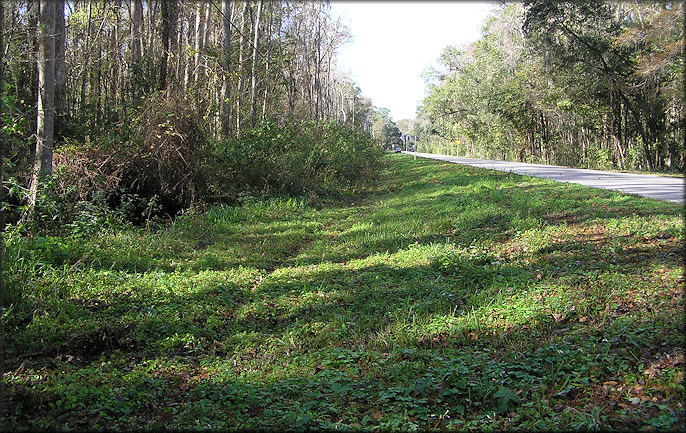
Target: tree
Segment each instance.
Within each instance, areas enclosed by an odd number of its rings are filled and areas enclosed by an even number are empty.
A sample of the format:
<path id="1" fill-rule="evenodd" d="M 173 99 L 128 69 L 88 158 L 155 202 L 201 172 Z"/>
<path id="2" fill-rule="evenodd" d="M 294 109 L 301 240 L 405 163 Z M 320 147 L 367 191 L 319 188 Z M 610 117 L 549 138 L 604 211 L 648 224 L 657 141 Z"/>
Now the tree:
<path id="1" fill-rule="evenodd" d="M 398 121 L 397 120 L 396 124 L 401 133 L 410 135 L 413 134 L 415 121 L 414 119 L 402 119 Z"/>
<path id="2" fill-rule="evenodd" d="M 5 247 L 4 241 L 5 221 L 4 203 L 5 199 L 4 174 L 5 140 L 4 128 L 0 128 L 0 251 L 4 251 Z M 4 43 L 4 0 L 0 0 L 0 35 L 0 103 L 4 103 L 5 98 L 4 85 L 4 52 L 5 48 Z M 5 307 L 4 273 L 3 268 L 4 254 L 0 254 L 0 306 Z M 5 394 L 4 384 L 0 384 L 0 394 L 4 396 Z M 0 334 L 0 345 L 4 336 Z"/>
<path id="3" fill-rule="evenodd" d="M 29 195 L 28 208 L 31 213 L 35 207 L 39 185 L 43 177 L 51 175 L 52 171 L 54 119 L 55 57 L 55 35 L 56 3 L 51 0 L 39 0 L 39 26 L 37 63 L 38 73 L 38 99 L 36 141 L 36 148 Z"/>
<path id="4" fill-rule="evenodd" d="M 402 144 L 401 136 L 402 134 L 393 121 L 384 123 L 382 131 L 381 139 L 384 144 L 390 148 L 394 148 Z"/>
<path id="5" fill-rule="evenodd" d="M 657 80 L 641 83 L 637 59 L 646 58 L 645 53 L 650 53 L 655 45 L 648 43 L 652 37 L 645 31 L 640 43 L 622 45 L 620 41 L 636 27 L 645 29 L 651 18 L 646 14 L 622 11 L 622 5 L 597 2 L 565 3 L 552 3 L 535 0 L 526 3 L 526 19 L 524 25 L 527 35 L 534 41 L 555 53 L 554 72 L 562 76 L 570 69 L 578 72 L 584 79 L 579 88 L 589 88 L 586 83 L 597 83 L 599 86 L 590 86 L 592 91 L 589 96 L 601 107 L 607 111 L 607 122 L 611 127 L 608 132 L 616 139 L 621 151 L 633 142 L 641 148 L 643 162 L 650 171 L 663 166 L 666 153 L 663 138 L 667 131 L 665 99 L 660 96 L 662 84 Z M 666 46 L 673 44 L 676 49 L 659 50 L 667 53 L 659 56 L 675 66 L 684 56 L 677 54 L 683 44 L 683 13 L 680 6 L 674 7 L 668 4 L 649 7 L 655 18 L 661 15 L 659 10 L 666 10 L 665 15 L 671 15 L 673 10 L 678 25 L 668 25 Z M 631 118 L 626 122 L 629 129 L 620 133 L 621 119 L 625 112 Z M 607 146 L 606 139 L 600 141 L 600 147 Z M 599 134 L 605 132 L 600 128 Z"/>
<path id="6" fill-rule="evenodd" d="M 142 56 L 143 38 L 143 9 L 142 0 L 132 0 L 130 4 L 130 16 L 132 27 L 132 61 L 134 64 L 140 61 Z"/>
<path id="7" fill-rule="evenodd" d="M 584 167 L 615 168 L 679 168 L 683 163 L 683 91 L 679 91 L 683 78 L 683 5 L 670 3 L 549 2 L 533 0 L 523 4 L 514 3 L 499 10 L 484 25 L 481 39 L 465 47 L 447 47 L 440 56 L 440 68 L 429 72 L 429 91 L 421 106 L 417 123 L 424 148 L 453 153 L 456 139 L 463 140 L 471 156 L 522 160 Z"/>
<path id="8" fill-rule="evenodd" d="M 230 0 L 222 0 L 221 4 L 222 26 L 221 24 L 222 34 L 222 65 L 223 69 L 222 78 L 222 85 L 220 105 L 220 122 L 222 134 L 225 138 L 229 135 L 231 126 L 230 117 L 230 102 L 231 92 L 230 94 L 231 85 L 230 81 L 232 48 L 231 41 L 231 4 Z"/>
<path id="9" fill-rule="evenodd" d="M 55 110 L 56 124 L 55 129 L 61 132 L 64 126 L 65 120 L 67 116 L 66 108 L 66 35 L 64 9 L 65 5 L 64 0 L 55 0 L 55 103 Z"/>
<path id="10" fill-rule="evenodd" d="M 259 52 L 260 30 L 260 21 L 262 13 L 263 0 L 259 0 L 258 2 L 256 15 L 254 20 L 253 31 L 254 35 L 251 73 L 251 110 L 250 112 L 251 126 L 255 126 L 257 110 L 257 60 Z"/>
<path id="11" fill-rule="evenodd" d="M 132 80 L 136 79 L 135 75 L 138 75 L 140 79 L 141 71 L 141 66 L 143 46 L 143 9 L 142 0 L 132 0 L 130 4 L 131 38 L 131 67 L 133 71 L 132 75 Z M 132 93 L 133 101 L 137 106 L 140 102 L 139 86 L 134 85 L 132 88 Z"/>
<path id="12" fill-rule="evenodd" d="M 395 123 L 390 117 L 390 110 L 381 106 L 376 112 L 376 120 L 373 125 L 373 136 L 387 149 L 392 149 L 402 144 L 401 135 L 402 135 Z"/>
<path id="13" fill-rule="evenodd" d="M 666 159 L 670 167 L 681 167 L 683 163 L 682 158 L 684 121 L 682 115 L 684 107 L 684 9 L 682 2 L 663 4 L 621 4 L 618 12 L 624 16 L 638 16 L 639 20 L 632 20 L 616 42 L 623 49 L 635 52 L 635 69 L 630 79 L 634 87 L 640 89 L 642 93 L 648 96 L 648 103 L 664 114 L 664 131 L 660 135 L 660 143 L 667 144 L 658 149 L 658 163 L 663 167 Z M 668 153 L 668 158 L 661 157 Z"/>
<path id="14" fill-rule="evenodd" d="M 162 40 L 162 59 L 160 67 L 160 76 L 159 89 L 166 90 L 168 86 L 168 76 L 171 75 L 173 79 L 175 68 L 170 68 L 168 64 L 170 56 L 176 55 L 177 37 L 177 21 L 178 17 L 177 0 L 161 0 L 162 22 L 162 28 L 161 32 Z"/>
<path id="15" fill-rule="evenodd" d="M 45 51 L 45 22 L 45 6 L 39 19 L 39 2 L 32 0 L 27 2 L 5 2 L 4 38 L 5 86 L 11 96 L 13 128 L 3 150 L 11 156 L 13 177 L 20 180 L 37 179 L 51 170 L 50 154 L 55 151 L 55 166 L 74 163 L 74 159 L 64 159 L 76 148 L 81 153 L 74 157 L 84 165 L 98 150 L 110 155 L 123 148 L 137 146 L 131 126 L 143 120 L 156 92 L 163 89 L 159 101 L 171 97 L 200 118 L 203 131 L 216 138 L 232 138 L 259 121 L 268 119 L 280 123 L 318 119 L 336 119 L 371 132 L 374 116 L 373 104 L 336 65 L 336 50 L 350 36 L 339 20 L 332 19 L 328 2 L 244 1 L 180 2 L 176 0 L 93 0 L 40 2 L 40 6 L 54 4 L 57 11 L 68 9 L 69 15 L 55 14 L 53 56 L 42 54 L 47 60 L 38 68 L 34 66 L 38 45 Z M 33 180 L 25 186 L 32 188 L 34 203 L 39 184 Z M 29 114 L 36 117 L 36 129 L 28 126 Z M 29 139 L 36 139 L 36 149 L 25 145 Z M 87 199 L 89 192 L 78 193 L 80 199 Z M 52 108 L 46 94 L 53 94 Z M 35 114 L 36 104 L 39 100 L 39 114 Z M 55 75 L 47 78 L 49 69 Z"/>

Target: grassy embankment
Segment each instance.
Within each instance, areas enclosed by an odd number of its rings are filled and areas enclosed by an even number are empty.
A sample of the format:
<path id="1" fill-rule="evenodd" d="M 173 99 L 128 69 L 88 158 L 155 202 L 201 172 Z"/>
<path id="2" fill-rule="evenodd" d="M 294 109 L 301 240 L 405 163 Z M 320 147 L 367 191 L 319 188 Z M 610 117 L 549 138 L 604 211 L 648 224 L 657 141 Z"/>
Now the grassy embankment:
<path id="1" fill-rule="evenodd" d="M 5 266 L 9 281 L 23 281 L 21 302 L 14 304 L 3 316 L 6 364 L 4 379 L 8 412 L 3 428 L 221 429 L 350 428 L 417 429 L 675 429 L 684 427 L 683 208 L 677 205 L 576 186 L 389 154 L 385 170 L 377 187 L 334 203 L 311 205 L 295 199 L 250 202 L 239 208 L 215 208 L 202 215 L 179 217 L 170 227 L 156 231 L 131 230 L 78 239 L 40 239 L 8 249 Z"/>

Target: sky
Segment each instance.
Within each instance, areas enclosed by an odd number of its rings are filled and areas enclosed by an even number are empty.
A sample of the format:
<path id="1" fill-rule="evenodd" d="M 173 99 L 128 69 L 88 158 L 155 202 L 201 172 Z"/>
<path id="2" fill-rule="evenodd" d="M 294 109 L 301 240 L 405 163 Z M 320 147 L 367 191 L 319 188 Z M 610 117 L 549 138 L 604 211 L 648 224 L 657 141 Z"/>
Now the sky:
<path id="1" fill-rule="evenodd" d="M 427 2 L 403 2 L 386 1 L 378 2 L 331 0 L 331 10 L 350 30 L 353 39 L 338 49 L 338 63 L 342 70 L 347 72 L 365 96 L 369 97 L 375 106 L 389 109 L 391 118 L 395 121 L 415 118 L 418 105 L 424 97 L 426 84 L 422 74 L 430 65 L 437 65 L 437 60 L 445 47 L 451 45 L 459 47 L 480 39 L 482 26 L 491 11 L 497 7 L 493 4 L 485 1 L 473 2 L 449 1 Z"/>

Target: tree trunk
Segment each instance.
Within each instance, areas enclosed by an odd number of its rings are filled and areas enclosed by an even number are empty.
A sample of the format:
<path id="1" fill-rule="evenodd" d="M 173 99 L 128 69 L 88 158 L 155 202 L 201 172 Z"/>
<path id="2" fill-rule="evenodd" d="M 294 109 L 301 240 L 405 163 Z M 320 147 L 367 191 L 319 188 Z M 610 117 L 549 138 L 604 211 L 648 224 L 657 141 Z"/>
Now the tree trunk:
<path id="1" fill-rule="evenodd" d="M 0 251 L 5 251 L 4 236 L 5 221 L 4 214 L 4 206 L 1 205 L 4 201 L 5 197 L 4 190 L 4 179 L 3 164 L 5 149 L 5 143 L 4 130 L 0 129 Z M 5 49 L 4 46 L 4 31 L 0 31 L 0 101 L 4 96 L 4 61 L 3 57 Z M 5 307 L 5 302 L 4 277 L 3 266 L 4 254 L 0 254 L 0 306 Z M 4 30 L 4 0 L 0 0 L 0 29 Z M 4 397 L 5 393 L 4 384 L 0 384 L 0 391 Z M 5 336 L 0 335 L 0 344 Z M 0 415 L 5 416 L 4 412 Z"/>
<path id="2" fill-rule="evenodd" d="M 122 67 L 125 63 L 120 46 L 120 36 L 125 33 L 121 30 L 123 27 L 121 9 L 122 11 L 122 0 L 117 0 L 115 8 L 116 24 L 112 30 L 112 36 L 110 40 L 110 45 L 109 52 L 112 53 L 113 58 L 112 67 L 112 73 L 110 76 L 111 94 L 111 98 L 106 101 L 110 101 L 110 105 L 116 105 L 121 106 L 125 104 L 123 88 L 120 82 L 122 74 Z"/>
<path id="3" fill-rule="evenodd" d="M 170 31 L 169 14 L 168 3 L 164 2 L 161 4 L 162 12 L 162 44 L 163 48 L 160 69 L 160 77 L 159 90 L 165 90 L 167 86 L 167 69 L 169 53 L 169 35 Z"/>
<path id="4" fill-rule="evenodd" d="M 4 46 L 4 31 L 0 31 L 0 99 L 4 94 L 4 67 L 3 58 L 5 49 Z M 4 30 L 4 0 L 0 0 L 0 29 Z M 4 140 L 0 140 L 0 176 L 2 173 L 2 159 L 4 147 Z M 0 231 L 4 225 L 1 224 L 0 223 Z M 2 183 L 0 178 L 0 191 Z M 0 210 L 2 207 L 0 205 Z M 2 134 L 1 130 L 0 134 Z M 0 272 L 0 276 L 2 275 Z"/>
<path id="5" fill-rule="evenodd" d="M 230 83 L 231 61 L 231 7 L 230 0 L 222 0 L 221 6 L 222 14 L 222 36 L 223 40 L 222 45 L 222 64 L 223 68 L 222 81 L 222 88 L 220 105 L 221 121 L 220 119 L 221 130 L 224 137 L 228 137 L 230 130 Z"/>
<path id="6" fill-rule="evenodd" d="M 52 0 L 40 0 L 39 7 L 39 34 L 37 64 L 38 73 L 37 130 L 36 150 L 32 175 L 28 207 L 29 212 L 33 212 L 36 203 L 39 181 L 43 176 L 52 174 L 53 137 L 54 121 L 54 98 L 55 76 L 55 9 L 56 3 Z"/>
<path id="7" fill-rule="evenodd" d="M 101 93 L 102 85 L 102 76 L 103 52 L 101 32 L 102 26 L 101 26 L 96 34 L 95 38 L 97 42 L 97 50 L 95 66 L 95 84 L 94 91 L 96 104 L 95 109 L 95 124 L 91 126 L 95 129 L 101 125 L 102 117 L 102 111 L 101 107 L 102 99 Z"/>
<path id="8" fill-rule="evenodd" d="M 317 18 L 316 48 L 316 61 L 314 66 L 315 68 L 315 78 L 314 82 L 316 99 L 315 104 L 315 118 L 320 120 L 321 116 L 321 66 L 322 62 L 321 49 L 321 23 L 322 3 L 318 1 Z"/>
<path id="9" fill-rule="evenodd" d="M 131 78 L 136 81 L 140 78 L 137 74 L 141 74 L 141 62 L 143 47 L 143 15 L 142 0 L 131 0 L 130 15 L 132 26 L 132 53 L 131 66 L 134 70 L 133 74 L 131 74 Z M 132 83 L 132 96 L 134 104 L 137 105 L 140 103 L 140 86 L 136 83 Z"/>
<path id="10" fill-rule="evenodd" d="M 148 37 L 144 55 L 147 57 L 154 56 L 154 46 L 156 21 L 157 21 L 158 7 L 161 2 L 153 1 L 149 1 L 147 9 L 148 25 Z"/>
<path id="11" fill-rule="evenodd" d="M 259 0 L 254 25 L 254 36 L 252 60 L 251 77 L 251 113 L 250 118 L 251 126 L 255 126 L 256 111 L 257 103 L 257 82 L 256 71 L 259 41 L 261 15 L 263 0 Z"/>
<path id="12" fill-rule="evenodd" d="M 238 80 L 236 100 L 236 110 L 235 114 L 236 120 L 236 135 L 240 137 L 242 116 L 241 109 L 241 100 L 244 90 L 244 78 L 245 70 L 244 65 L 243 66 L 246 47 L 245 37 L 241 37 L 239 45 L 238 74 Z M 247 25 L 248 15 L 250 8 L 250 2 L 246 0 L 244 6 L 242 17 L 242 32 L 244 35 L 247 33 L 246 29 Z"/>
<path id="13" fill-rule="evenodd" d="M 176 51 L 177 43 L 176 26 L 178 14 L 176 4 L 176 0 L 165 0 L 161 2 L 162 20 L 162 44 L 163 46 L 162 59 L 160 67 L 160 90 L 165 90 L 169 87 L 168 84 L 169 78 L 173 78 L 174 72 L 177 69 L 173 66 L 170 68 L 168 64 L 170 55 Z"/>
<path id="14" fill-rule="evenodd" d="M 210 43 L 210 39 L 212 26 L 211 25 L 211 16 L 213 8 L 213 7 L 208 6 L 205 12 L 205 19 L 204 17 L 205 29 L 203 39 L 203 47 L 209 45 Z"/>
<path id="15" fill-rule="evenodd" d="M 193 76 L 196 84 L 199 80 L 199 75 L 201 55 L 201 50 L 203 49 L 204 37 L 205 22 L 204 17 L 204 4 L 200 3 L 197 11 L 196 12 L 195 33 L 194 56 L 194 66 L 193 64 L 194 71 Z"/>
<path id="16" fill-rule="evenodd" d="M 67 114 L 66 109 L 66 65 L 65 61 L 66 53 L 66 41 L 64 7 L 64 0 L 56 0 L 55 3 L 55 61 L 55 102 L 56 124 L 56 130 L 60 131 L 65 122 Z"/>
<path id="17" fill-rule="evenodd" d="M 266 119 L 268 97 L 271 85 L 270 80 L 270 72 L 272 57 L 272 49 L 267 50 L 265 69 L 264 86 L 261 113 L 261 120 Z M 274 19 L 274 14 L 273 3 L 269 2 L 268 4 L 269 10 L 269 17 L 267 20 L 267 29 L 266 40 L 271 41 L 273 37 Z"/>
<path id="18" fill-rule="evenodd" d="M 89 0 L 88 7 L 88 12 L 86 38 L 86 43 L 85 56 L 81 79 L 80 100 L 80 108 L 82 111 L 86 104 L 86 86 L 89 68 L 90 51 L 91 37 L 91 29 L 92 7 L 92 0 Z"/>
<path id="19" fill-rule="evenodd" d="M 143 36 L 142 38 L 143 17 L 142 0 L 131 0 L 131 7 L 130 11 L 132 24 L 132 62 L 135 64 L 139 62 L 142 56 Z"/>

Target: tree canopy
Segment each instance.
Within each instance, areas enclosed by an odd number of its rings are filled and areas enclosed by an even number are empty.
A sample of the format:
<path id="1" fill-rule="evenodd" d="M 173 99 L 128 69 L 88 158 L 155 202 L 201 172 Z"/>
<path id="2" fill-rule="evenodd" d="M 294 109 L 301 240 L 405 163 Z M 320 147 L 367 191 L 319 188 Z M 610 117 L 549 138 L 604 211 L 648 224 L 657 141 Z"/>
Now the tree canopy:
<path id="1" fill-rule="evenodd" d="M 683 170 L 684 135 L 683 46 L 683 4 L 668 2 L 637 3 L 577 2 L 550 2 L 533 0 L 502 7 L 484 24 L 481 39 L 465 47 L 446 47 L 440 57 L 440 68 L 429 73 L 428 93 L 422 104 L 416 127 L 425 149 L 447 153 L 463 152 L 476 156 L 587 167 L 658 170 Z"/>
<path id="2" fill-rule="evenodd" d="M 3 150 L 9 164 L 3 166 L 10 220 L 34 212 L 34 202 L 42 202 L 34 217 L 59 220 L 47 202 L 75 204 L 79 201 L 91 201 L 101 192 L 110 206 L 118 206 L 134 193 L 145 207 L 154 199 L 172 213 L 189 206 L 204 194 L 206 200 L 217 200 L 217 194 L 209 192 L 207 179 L 221 177 L 209 173 L 212 169 L 234 174 L 231 161 L 222 158 L 231 153 L 229 146 L 241 146 L 240 137 L 270 137 L 261 133 L 277 124 L 287 135 L 278 138 L 292 146 L 297 123 L 308 125 L 302 139 L 322 141 L 308 133 L 318 131 L 333 140 L 340 136 L 359 141 L 337 146 L 341 149 L 361 143 L 372 147 L 371 133 L 376 114 L 372 102 L 337 65 L 336 50 L 349 39 L 348 29 L 332 15 L 328 2 L 265 1 L 261 0 L 184 2 L 176 0 L 58 0 L 15 0 L 2 2 L 2 75 L 0 86 L 2 106 Z M 368 135 L 369 140 L 354 132 L 332 132 L 331 121 Z M 240 191 L 246 185 L 212 186 L 224 190 Z M 309 166 L 310 162 L 292 158 L 292 165 Z M 334 143 L 320 143 L 322 154 Z M 315 151 L 310 142 L 297 147 Z M 262 183 L 269 192 L 274 184 Z M 229 182 L 239 179 L 223 176 Z"/>

